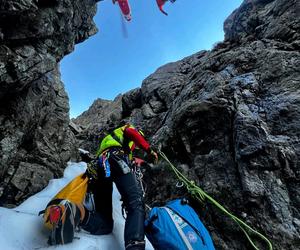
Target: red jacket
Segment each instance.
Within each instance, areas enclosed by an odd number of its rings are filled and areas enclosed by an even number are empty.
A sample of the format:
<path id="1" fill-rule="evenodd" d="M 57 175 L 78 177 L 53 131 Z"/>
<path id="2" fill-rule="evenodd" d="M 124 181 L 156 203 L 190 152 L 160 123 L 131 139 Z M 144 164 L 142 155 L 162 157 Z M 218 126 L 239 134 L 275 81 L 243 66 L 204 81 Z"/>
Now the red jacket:
<path id="1" fill-rule="evenodd" d="M 164 3 L 165 5 L 165 2 L 169 1 L 167 0 L 156 0 L 158 6 L 160 10 L 163 14 L 168 15 L 163 9 L 162 10 Z"/>
<path id="2" fill-rule="evenodd" d="M 141 134 L 134 128 L 129 127 L 124 130 L 124 136 L 128 138 L 129 139 L 134 142 L 133 147 L 132 145 L 131 150 L 132 152 L 135 148 L 135 146 L 136 146 L 142 149 L 147 152 L 149 152 L 151 149 L 149 144 Z"/>

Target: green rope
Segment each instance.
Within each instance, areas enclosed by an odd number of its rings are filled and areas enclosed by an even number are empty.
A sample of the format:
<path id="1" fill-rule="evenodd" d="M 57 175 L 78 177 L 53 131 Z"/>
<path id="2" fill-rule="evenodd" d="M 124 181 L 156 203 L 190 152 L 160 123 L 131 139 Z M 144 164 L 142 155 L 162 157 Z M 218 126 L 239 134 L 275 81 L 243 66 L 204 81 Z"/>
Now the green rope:
<path id="1" fill-rule="evenodd" d="M 188 180 L 169 160 L 165 154 L 163 152 L 159 151 L 159 153 L 163 159 L 167 162 L 177 177 L 186 187 L 189 193 L 197 200 L 202 203 L 204 203 L 206 199 L 218 208 L 236 222 L 242 231 L 243 231 L 250 243 L 253 247 L 254 249 L 259 250 L 259 249 L 255 244 L 251 238 L 248 233 L 256 234 L 258 236 L 267 243 L 268 247 L 269 250 L 273 250 L 272 244 L 266 237 L 257 231 L 252 228 L 240 219 L 234 215 L 232 214 L 227 210 L 219 203 L 217 201 L 207 194 L 199 187 L 192 181 Z"/>

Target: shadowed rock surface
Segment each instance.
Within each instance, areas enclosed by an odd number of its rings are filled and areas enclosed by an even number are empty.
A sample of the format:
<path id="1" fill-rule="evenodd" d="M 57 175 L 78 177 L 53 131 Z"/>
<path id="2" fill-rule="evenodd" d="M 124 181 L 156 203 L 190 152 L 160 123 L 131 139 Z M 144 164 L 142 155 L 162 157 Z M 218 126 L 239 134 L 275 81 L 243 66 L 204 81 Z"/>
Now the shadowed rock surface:
<path id="1" fill-rule="evenodd" d="M 217 45 L 212 51 L 202 51 L 177 62 L 166 64 L 144 80 L 141 87 L 128 92 L 109 104 L 99 100 L 84 114 L 73 121 L 84 129 L 77 135 L 83 148 L 95 151 L 98 139 L 102 131 L 126 121 L 142 126 L 153 144 L 160 147 L 167 155 L 184 173 L 236 215 L 266 235 L 273 243 L 275 249 L 300 249 L 300 137 L 300 71 L 300 36 L 300 2 L 296 0 L 247 0 L 229 16 L 224 25 L 225 40 Z M 208 206 L 203 220 L 213 236 L 217 249 L 252 249 L 237 226 L 213 207 Z M 166 166 L 160 170 L 155 169 L 146 171 L 144 180 L 148 183 L 147 202 L 152 205 L 157 204 L 184 192 L 175 188 L 176 180 Z M 84 142 L 83 138 L 88 138 L 90 142 Z M 161 167 L 167 164 L 160 162 Z"/>
<path id="2" fill-rule="evenodd" d="M 60 79 L 58 63 L 64 56 L 72 51 L 75 43 L 81 42 L 97 32 L 92 19 L 96 10 L 94 0 L 53 0 L 0 0 L 0 204 L 7 206 L 18 203 L 42 189 L 51 178 L 61 176 L 66 163 L 75 153 L 76 145 L 94 152 L 103 133 L 126 120 L 143 127 L 154 146 L 161 148 L 167 155 L 184 173 L 236 215 L 268 236 L 272 241 L 275 249 L 300 249 L 300 219 L 300 150 L 299 135 L 300 127 L 299 94 L 300 72 L 300 23 L 299 19 L 300 5 L 298 0 L 245 0 L 242 5 L 229 16 L 224 25 L 225 40 L 210 51 L 202 51 L 177 62 L 166 64 L 144 80 L 142 86 L 117 97 L 114 101 L 96 100 L 90 109 L 70 123 L 68 98 Z M 209 204 L 201 213 L 204 222 L 212 234 L 217 249 L 252 249 L 238 227 Z M 175 188 L 176 180 L 162 160 L 158 169 L 147 170 L 144 179 L 147 183 L 147 202 L 151 205 L 158 204 L 178 195 L 184 194 L 185 190 Z"/>
<path id="3" fill-rule="evenodd" d="M 76 156 L 75 152 L 76 140 L 69 128 L 69 104 L 68 97 L 61 82 L 58 64 L 62 57 L 74 50 L 74 45 L 86 39 L 97 31 L 92 19 L 96 11 L 95 1 L 85 0 L 77 0 L 73 1 L 67 0 L 60 1 L 40 0 L 0 0 L 0 205 L 7 206 L 18 203 L 45 187 L 51 178 L 61 176 L 68 160 Z"/>

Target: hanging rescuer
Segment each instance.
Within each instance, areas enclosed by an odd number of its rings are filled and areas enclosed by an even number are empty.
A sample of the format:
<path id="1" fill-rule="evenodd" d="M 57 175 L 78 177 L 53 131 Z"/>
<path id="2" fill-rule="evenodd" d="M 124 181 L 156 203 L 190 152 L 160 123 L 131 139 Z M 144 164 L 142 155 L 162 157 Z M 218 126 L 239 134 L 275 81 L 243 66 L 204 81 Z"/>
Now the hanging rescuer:
<path id="1" fill-rule="evenodd" d="M 132 18 L 130 5 L 128 0 L 112 0 L 113 4 L 118 3 L 121 11 L 124 17 L 127 21 L 130 21 Z M 168 1 L 171 1 L 169 2 L 173 3 L 177 0 L 156 0 L 157 6 L 158 4 L 159 9 L 163 14 L 168 15 L 163 9 L 164 4 Z"/>
<path id="2" fill-rule="evenodd" d="M 124 17 L 127 21 L 130 21 L 131 19 L 131 10 L 128 0 L 112 0 L 113 4 L 118 3 L 121 11 Z"/>
<path id="3" fill-rule="evenodd" d="M 168 1 L 171 1 L 169 2 L 173 3 L 177 0 L 156 0 L 157 4 L 159 8 L 159 9 L 163 14 L 168 15 L 163 9 L 163 5 Z"/>
<path id="4" fill-rule="evenodd" d="M 128 0 L 112 0 L 113 4 L 118 3 L 119 6 L 122 13 L 122 14 L 127 21 L 130 21 L 131 19 L 131 10 Z M 104 0 L 96 0 L 96 2 L 99 2 Z"/>

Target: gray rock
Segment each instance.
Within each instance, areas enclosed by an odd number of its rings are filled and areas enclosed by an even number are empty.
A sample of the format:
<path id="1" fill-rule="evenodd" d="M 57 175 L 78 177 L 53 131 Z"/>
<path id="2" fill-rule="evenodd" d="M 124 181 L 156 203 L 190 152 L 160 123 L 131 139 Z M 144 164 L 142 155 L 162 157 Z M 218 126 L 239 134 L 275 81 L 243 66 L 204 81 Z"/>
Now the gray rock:
<path id="1" fill-rule="evenodd" d="M 50 179 L 61 176 L 68 160 L 77 158 L 76 151 L 77 143 L 74 135 L 69 128 L 69 101 L 59 74 L 59 61 L 67 54 L 73 51 L 75 43 L 82 42 L 97 31 L 92 19 L 96 11 L 95 2 L 87 0 L 83 1 L 71 1 L 67 0 L 59 1 L 6 0 L 0 2 L 0 191 L 0 206 L 10 206 L 18 204 L 28 197 L 44 188 Z"/>
<path id="2" fill-rule="evenodd" d="M 93 152 L 97 149 L 100 138 L 106 136 L 106 131 L 110 130 L 116 126 L 121 120 L 122 114 L 122 95 L 116 97 L 114 101 L 99 99 L 95 100 L 89 109 L 76 118 L 71 120 L 82 129 L 82 132 L 76 135 L 77 140 L 79 144 L 80 148 Z"/>
<path id="3" fill-rule="evenodd" d="M 136 88 L 126 93 L 122 96 L 122 106 L 123 114 L 125 115 L 129 115 L 131 114 L 127 112 L 131 112 L 131 111 L 136 108 L 140 108 L 142 104 L 142 101 L 141 96 L 142 98 L 141 90 L 140 88 Z"/>
<path id="4" fill-rule="evenodd" d="M 239 9 L 235 10 L 227 19 L 224 24 L 225 36 L 225 40 L 240 42 L 249 39 L 260 39 L 264 38 L 271 39 L 279 39 L 285 41 L 292 42 L 300 39 L 299 31 L 299 20 L 300 4 L 298 0 L 247 0 L 242 3 Z"/>
<path id="5" fill-rule="evenodd" d="M 164 65 L 144 80 L 141 87 L 118 96 L 112 101 L 97 99 L 89 109 L 70 123 L 68 100 L 59 76 L 58 61 L 73 50 L 75 43 L 81 42 L 97 31 L 92 20 L 96 10 L 94 1 L 53 1 L 9 0 L 0 2 L 0 181 L 0 201 L 2 205 L 17 204 L 30 195 L 42 189 L 50 179 L 61 175 L 66 162 L 72 157 L 76 158 L 75 150 L 78 145 L 91 152 L 95 151 L 102 136 L 108 131 L 125 122 L 131 122 L 142 127 L 153 146 L 160 148 L 183 173 L 235 214 L 268 236 L 272 241 L 275 249 L 299 249 L 300 191 L 299 179 L 300 175 L 299 161 L 300 155 L 299 133 L 300 129 L 299 92 L 300 38 L 299 0 L 245 0 L 240 7 L 229 16 L 224 25 L 225 41 L 217 44 L 212 51 L 202 51 L 176 62 Z M 145 172 L 145 180 L 148 188 L 146 200 L 151 206 L 187 194 L 184 188 L 176 188 L 177 181 L 165 162 L 161 161 L 158 166 Z M 208 206 L 209 211 L 204 220 L 212 234 L 217 249 L 246 249 L 251 248 L 238 227 L 221 213 Z"/>
<path id="6" fill-rule="evenodd" d="M 299 1 L 293 0 L 245 0 L 240 7 L 229 16 L 224 25 L 225 41 L 216 45 L 212 51 L 203 51 L 174 63 L 163 66 L 144 80 L 140 89 L 123 94 L 123 106 L 126 110 L 119 121 L 106 120 L 106 123 L 114 123 L 118 126 L 121 122 L 129 121 L 143 127 L 152 144 L 161 148 L 175 165 L 191 179 L 236 215 L 244 218 L 247 223 L 262 232 L 272 240 L 275 249 L 299 249 L 300 189 L 299 181 L 300 175 L 300 146 L 299 142 L 300 120 L 300 70 L 299 36 L 300 32 Z M 217 249 L 252 249 L 236 225 L 222 214 L 209 206 L 209 210 L 204 220 L 212 233 Z M 175 188 L 177 181 L 165 162 L 161 161 L 159 167 L 145 172 L 145 178 L 148 188 L 146 200 L 152 206 L 185 193 L 185 190 Z M 86 132 L 92 138 L 96 138 L 96 134 L 88 128 Z M 95 115 L 104 111 L 100 108 Z M 112 107 L 116 111 L 115 100 Z M 79 122 L 79 126 L 88 126 Z M 258 243 L 261 249 L 265 247 Z"/>

